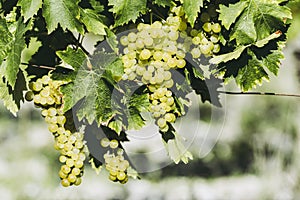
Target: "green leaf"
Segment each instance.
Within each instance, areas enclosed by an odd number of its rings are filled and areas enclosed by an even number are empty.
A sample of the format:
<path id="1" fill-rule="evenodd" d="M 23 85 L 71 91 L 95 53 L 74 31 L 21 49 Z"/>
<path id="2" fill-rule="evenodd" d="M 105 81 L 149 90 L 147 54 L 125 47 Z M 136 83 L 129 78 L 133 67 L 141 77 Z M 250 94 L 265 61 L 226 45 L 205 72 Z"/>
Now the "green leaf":
<path id="1" fill-rule="evenodd" d="M 238 20 L 232 32 L 231 33 L 230 40 L 232 40 L 236 39 L 236 43 L 239 45 L 241 44 L 245 45 L 246 44 L 250 44 L 256 41 L 257 37 L 257 33 L 255 28 L 255 24 L 253 20 L 254 15 L 252 11 L 250 12 L 245 12 L 241 15 L 240 20 Z"/>
<path id="2" fill-rule="evenodd" d="M 11 33 L 10 33 L 5 19 L 0 18 L 0 34 L 1 38 L 0 43 L 0 65 L 1 65 L 4 59 L 7 55 L 11 48 L 11 46 L 13 41 L 13 37 Z"/>
<path id="3" fill-rule="evenodd" d="M 67 49 L 62 51 L 57 51 L 56 53 L 59 58 L 65 63 L 71 66 L 76 71 L 81 68 L 83 64 L 87 59 L 87 57 L 84 52 L 80 48 L 76 49 L 76 50 L 70 47 L 67 47 Z"/>
<path id="4" fill-rule="evenodd" d="M 20 0 L 17 5 L 21 7 L 21 13 L 24 17 L 25 21 L 26 21 L 34 16 L 42 6 L 43 2 L 43 0 Z"/>
<path id="5" fill-rule="evenodd" d="M 220 6 L 220 19 L 222 23 L 227 29 L 235 22 L 233 29 L 230 35 L 230 41 L 236 40 L 237 45 L 245 45 L 250 44 L 263 39 L 267 37 L 271 34 L 281 29 L 285 26 L 284 22 L 287 18 L 290 19 L 292 18 L 291 13 L 289 8 L 285 6 L 279 4 L 279 2 L 274 1 L 248 0 L 244 0 L 228 7 Z M 233 11 L 233 17 L 229 16 L 229 11 Z M 236 9 L 240 6 L 240 10 Z"/>
<path id="6" fill-rule="evenodd" d="M 47 25 L 48 33 L 54 32 L 53 31 L 57 28 L 58 24 L 64 29 L 70 29 L 68 30 L 79 32 L 83 34 L 83 30 L 82 26 L 79 21 L 80 13 L 79 6 L 77 5 L 78 1 L 72 0 L 44 0 L 43 9 L 43 15 L 45 19 Z"/>
<path id="7" fill-rule="evenodd" d="M 5 108 L 6 107 L 15 117 L 18 110 L 18 108 L 14 100 L 13 101 L 13 96 L 9 93 L 8 88 L 9 88 L 6 83 L 3 82 L 3 78 L 1 76 L 0 81 L 0 100 L 2 100 L 4 104 Z"/>
<path id="8" fill-rule="evenodd" d="M 117 37 L 108 27 L 106 30 L 107 35 L 106 40 L 107 42 L 110 46 L 113 51 L 118 54 L 119 49 L 118 48 L 118 44 Z"/>
<path id="9" fill-rule="evenodd" d="M 107 27 L 107 26 L 103 24 L 101 19 L 98 16 L 97 12 L 91 9 L 80 9 L 80 19 L 86 27 L 88 31 L 89 32 L 93 33 L 97 35 L 106 35 L 105 27 L 106 29 Z"/>
<path id="10" fill-rule="evenodd" d="M 113 7 L 109 10 L 115 14 L 115 26 L 119 26 L 127 23 L 131 21 L 135 22 L 135 21 L 138 17 L 140 13 L 144 13 L 146 12 L 146 8 L 147 0 L 108 0 L 108 5 Z"/>
<path id="11" fill-rule="evenodd" d="M 84 65 L 78 70 L 74 81 L 73 82 L 61 87 L 61 91 L 64 97 L 63 99 L 64 103 L 64 111 L 70 110 L 77 103 L 76 114 L 80 121 L 85 118 L 90 124 L 96 121 L 100 125 L 106 125 L 110 119 L 114 116 L 115 112 L 112 109 L 112 99 L 111 101 L 112 93 L 112 85 L 107 82 L 104 78 L 104 73 L 107 68 L 114 62 L 120 58 L 113 53 L 98 52 L 91 59 L 91 65 Z M 77 65 L 81 62 L 76 62 L 72 65 Z M 110 70 L 114 74 L 113 68 L 111 66 Z"/>
<path id="12" fill-rule="evenodd" d="M 108 65 L 104 74 L 103 73 L 104 78 L 108 81 L 113 85 L 115 85 L 115 81 L 116 82 L 120 81 L 124 73 L 124 69 L 122 60 L 119 58 L 117 59 L 109 65 Z"/>
<path id="13" fill-rule="evenodd" d="M 281 36 L 282 35 L 281 31 L 276 31 L 276 32 L 263 39 L 256 42 L 255 45 L 256 46 L 260 48 L 266 45 L 269 41 L 277 38 Z"/>
<path id="14" fill-rule="evenodd" d="M 111 92 L 108 86 L 104 80 L 98 75 L 92 72 L 91 73 L 87 73 L 85 77 L 82 76 L 78 77 L 78 81 L 76 81 L 74 87 L 75 91 L 81 92 L 85 92 L 84 95 L 84 99 L 80 103 L 77 110 L 76 114 L 79 120 L 86 119 L 90 125 L 95 121 L 96 121 L 98 125 L 103 124 L 101 125 L 106 125 L 111 118 L 112 118 L 114 114 L 112 110 L 111 99 Z M 74 92 L 73 95 L 77 95 L 77 92 Z M 78 86 L 78 84 L 82 84 L 82 86 Z"/>
<path id="15" fill-rule="evenodd" d="M 264 60 L 263 58 L 263 65 L 270 70 L 273 74 L 277 76 L 278 74 L 279 67 L 282 59 L 284 59 L 284 55 L 282 51 L 283 50 L 275 50 L 273 51 L 272 52 L 272 53 L 268 55 Z"/>
<path id="16" fill-rule="evenodd" d="M 168 6 L 170 7 L 172 5 L 173 1 L 171 0 L 154 0 L 153 4 L 154 3 L 158 5 L 163 7 Z"/>
<path id="17" fill-rule="evenodd" d="M 236 78 L 236 81 L 243 91 L 247 91 L 253 88 L 254 86 L 255 88 L 257 84 L 261 84 L 264 79 L 267 80 L 269 79 L 268 76 L 267 72 L 264 69 L 263 62 L 257 59 L 257 58 L 254 54 L 254 53 L 249 50 L 248 49 L 248 54 L 252 56 L 252 59 L 249 60 L 247 65 L 239 70 L 238 75 Z"/>
<path id="18" fill-rule="evenodd" d="M 232 52 L 215 56 L 212 58 L 211 58 L 209 62 L 212 64 L 218 64 L 222 62 L 226 63 L 227 62 L 231 60 L 239 58 L 240 56 L 243 52 L 248 46 L 240 46 L 238 47 Z"/>
<path id="19" fill-rule="evenodd" d="M 238 16 L 240 16 L 243 11 L 247 6 L 247 2 L 243 1 L 240 1 L 235 4 L 231 4 L 227 7 L 224 5 L 220 4 L 219 9 L 220 16 L 219 14 L 219 20 L 220 20 L 222 25 L 228 30 L 229 30 L 230 26 L 237 20 Z M 231 14 L 228 14 L 229 13 Z"/>
<path id="20" fill-rule="evenodd" d="M 42 45 L 42 43 L 41 42 L 36 39 L 38 38 L 32 38 L 31 37 L 30 42 L 27 48 L 26 48 L 22 51 L 21 60 L 24 63 L 29 63 L 29 62 L 34 54 L 35 54 Z"/>
<path id="21" fill-rule="evenodd" d="M 187 20 L 191 25 L 193 27 L 196 20 L 199 12 L 200 12 L 200 8 L 203 7 L 203 0 L 180 0 L 183 5 L 183 8 L 185 12 L 187 19 Z"/>
<path id="22" fill-rule="evenodd" d="M 13 24 L 17 27 L 14 33 L 14 38 L 12 42 L 10 51 L 8 52 L 7 57 L 5 68 L 5 73 L 4 75 L 8 82 L 10 86 L 14 87 L 15 86 L 17 74 L 18 74 L 21 61 L 21 56 L 22 52 L 25 47 L 25 40 L 24 35 L 26 31 L 30 28 L 30 23 L 29 25 L 25 25 L 20 18 L 16 24 Z"/>

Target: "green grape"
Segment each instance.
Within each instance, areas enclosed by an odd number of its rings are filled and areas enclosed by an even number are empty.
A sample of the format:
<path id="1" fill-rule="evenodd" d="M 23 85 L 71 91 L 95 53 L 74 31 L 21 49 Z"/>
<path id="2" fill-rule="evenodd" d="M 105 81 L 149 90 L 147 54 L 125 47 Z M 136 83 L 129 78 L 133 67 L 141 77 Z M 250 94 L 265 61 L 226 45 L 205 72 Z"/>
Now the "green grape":
<path id="1" fill-rule="evenodd" d="M 165 120 L 168 122 L 175 122 L 176 118 L 176 116 L 172 113 L 167 113 L 165 116 Z"/>
<path id="2" fill-rule="evenodd" d="M 34 82 L 32 85 L 32 90 L 36 92 L 40 92 L 38 91 L 42 90 L 43 86 L 44 85 L 40 82 Z"/>
<path id="3" fill-rule="evenodd" d="M 164 82 L 164 86 L 167 88 L 169 88 L 173 87 L 174 83 L 172 79 L 171 79 L 169 80 L 168 80 Z"/>
<path id="4" fill-rule="evenodd" d="M 61 185 L 65 187 L 71 186 L 70 185 L 70 183 L 68 179 L 65 178 L 61 180 Z"/>
<path id="5" fill-rule="evenodd" d="M 78 161 L 75 161 L 74 165 L 76 168 L 80 168 L 83 167 L 83 162 L 81 160 L 76 160 Z"/>
<path id="6" fill-rule="evenodd" d="M 143 49 L 140 54 L 140 56 L 139 56 L 141 60 L 146 60 L 150 58 L 151 56 L 151 52 L 147 49 Z"/>
<path id="7" fill-rule="evenodd" d="M 129 44 L 129 41 L 127 36 L 122 36 L 120 39 L 120 41 L 121 45 L 126 46 Z"/>
<path id="8" fill-rule="evenodd" d="M 218 43 L 219 41 L 218 35 L 214 34 L 210 36 L 210 41 L 214 43 Z"/>
<path id="9" fill-rule="evenodd" d="M 190 34 L 192 37 L 196 37 L 198 33 L 198 32 L 196 29 L 192 29 L 190 32 Z"/>
<path id="10" fill-rule="evenodd" d="M 117 174 L 117 179 L 121 181 L 125 179 L 126 178 L 126 174 L 122 171 L 119 171 Z"/>
<path id="11" fill-rule="evenodd" d="M 145 45 L 142 39 L 140 38 L 138 38 L 135 43 L 135 45 L 137 49 L 141 49 L 144 48 Z"/>
<path id="12" fill-rule="evenodd" d="M 64 125 L 66 122 L 66 117 L 64 116 L 57 116 L 57 123 L 61 125 Z"/>
<path id="13" fill-rule="evenodd" d="M 79 149 L 83 148 L 84 145 L 82 141 L 76 141 L 75 143 L 75 147 Z"/>
<path id="14" fill-rule="evenodd" d="M 191 50 L 191 54 L 193 58 L 199 58 L 201 56 L 201 52 L 199 48 L 194 48 Z"/>
<path id="15" fill-rule="evenodd" d="M 168 38 L 172 41 L 176 41 L 178 39 L 179 35 L 177 31 L 170 31 L 168 34 Z"/>
<path id="16" fill-rule="evenodd" d="M 219 52 L 221 48 L 219 44 L 215 44 L 213 49 L 213 53 L 218 53 Z"/>
<path id="17" fill-rule="evenodd" d="M 171 68 L 175 68 L 177 64 L 177 59 L 175 58 L 170 58 L 169 60 L 168 58 L 167 65 Z"/>
<path id="18" fill-rule="evenodd" d="M 211 25 L 211 30 L 215 33 L 220 33 L 221 31 L 221 27 L 219 23 L 215 23 Z"/>
<path id="19" fill-rule="evenodd" d="M 110 144 L 110 142 L 108 138 L 104 138 L 100 140 L 100 143 L 102 147 L 108 147 Z"/>
<path id="20" fill-rule="evenodd" d="M 149 46 L 153 45 L 153 41 L 154 42 L 152 38 L 151 37 L 147 37 L 143 39 L 143 43 L 147 46 Z"/>
<path id="21" fill-rule="evenodd" d="M 59 176 L 62 180 L 63 179 L 67 178 L 68 174 L 66 174 L 60 170 L 59 172 Z"/>
<path id="22" fill-rule="evenodd" d="M 66 165 L 62 165 L 61 167 L 61 171 L 66 174 L 68 174 L 71 170 L 71 168 Z"/>
<path id="23" fill-rule="evenodd" d="M 74 185 L 77 186 L 81 184 L 82 180 L 82 179 L 78 177 L 75 182 Z"/>
<path id="24" fill-rule="evenodd" d="M 67 157 L 62 155 L 59 157 L 59 161 L 62 163 L 65 163 L 67 161 Z"/>
<path id="25" fill-rule="evenodd" d="M 163 53 L 160 51 L 155 51 L 153 55 L 153 58 L 156 60 L 162 60 L 163 56 Z"/>
<path id="26" fill-rule="evenodd" d="M 210 53 L 212 49 L 211 50 L 211 45 L 207 45 L 209 44 L 205 45 L 201 45 L 200 47 L 200 50 L 202 54 L 206 55 L 210 54 Z"/>
<path id="27" fill-rule="evenodd" d="M 57 110 L 54 108 L 52 107 L 48 109 L 48 116 L 55 116 L 57 114 Z"/>
<path id="28" fill-rule="evenodd" d="M 78 168 L 73 168 L 71 173 L 77 176 L 81 173 L 81 170 Z"/>
<path id="29" fill-rule="evenodd" d="M 160 127 L 162 127 L 166 126 L 166 120 L 163 118 L 159 118 L 157 121 L 157 125 Z"/>
<path id="30" fill-rule="evenodd" d="M 27 91 L 25 95 L 25 97 L 26 101 L 30 101 L 29 102 L 33 100 L 34 98 L 34 93 L 31 91 Z"/>
<path id="31" fill-rule="evenodd" d="M 193 44 L 195 45 L 199 45 L 201 41 L 200 37 L 196 36 L 192 39 Z"/>
<path id="32" fill-rule="evenodd" d="M 74 162 L 73 159 L 67 159 L 66 161 L 66 165 L 71 168 L 72 167 L 74 166 Z"/>
<path id="33" fill-rule="evenodd" d="M 137 35 L 135 33 L 131 32 L 130 32 L 127 37 L 129 42 L 135 42 L 137 38 Z"/>
<path id="34" fill-rule="evenodd" d="M 55 133 L 56 132 L 58 128 L 57 124 L 49 124 L 48 126 L 48 130 L 53 133 Z"/>
<path id="35" fill-rule="evenodd" d="M 74 183 L 75 182 L 77 178 L 76 175 L 72 174 L 70 174 L 69 173 L 68 180 L 70 183 Z"/>
<path id="36" fill-rule="evenodd" d="M 212 24 L 209 22 L 205 22 L 207 23 L 204 23 L 202 27 L 205 32 L 210 32 L 212 29 Z"/>
<path id="37" fill-rule="evenodd" d="M 113 139 L 112 141 L 111 139 L 109 146 L 113 149 L 117 148 L 119 144 L 119 142 L 117 140 Z"/>
<path id="38" fill-rule="evenodd" d="M 183 59 L 178 59 L 177 62 L 177 64 L 176 64 L 178 68 L 184 68 L 186 64 L 186 61 Z"/>

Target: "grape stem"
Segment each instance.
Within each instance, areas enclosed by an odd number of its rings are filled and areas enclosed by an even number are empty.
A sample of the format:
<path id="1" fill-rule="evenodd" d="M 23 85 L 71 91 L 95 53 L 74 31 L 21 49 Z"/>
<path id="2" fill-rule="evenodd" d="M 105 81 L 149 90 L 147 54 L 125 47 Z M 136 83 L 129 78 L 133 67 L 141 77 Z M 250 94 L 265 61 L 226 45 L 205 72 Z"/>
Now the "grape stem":
<path id="1" fill-rule="evenodd" d="M 295 97 L 300 98 L 300 94 L 292 94 L 280 93 L 264 92 L 239 92 L 223 91 L 218 91 L 219 93 L 231 95 L 255 95 L 272 96 L 276 96 L 291 97 Z"/>

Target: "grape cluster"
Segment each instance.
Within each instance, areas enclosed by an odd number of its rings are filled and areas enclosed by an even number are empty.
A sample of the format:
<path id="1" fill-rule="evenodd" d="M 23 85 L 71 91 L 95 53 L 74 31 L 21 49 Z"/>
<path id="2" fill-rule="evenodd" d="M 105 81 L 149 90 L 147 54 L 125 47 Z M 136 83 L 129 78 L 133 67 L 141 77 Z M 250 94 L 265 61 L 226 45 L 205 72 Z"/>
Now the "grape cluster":
<path id="1" fill-rule="evenodd" d="M 59 172 L 59 175 L 61 179 L 61 184 L 65 187 L 69 186 L 73 184 L 77 186 L 81 183 L 81 178 L 83 174 L 84 162 L 86 158 L 84 146 L 83 136 L 83 132 L 78 132 L 72 133 L 68 130 L 61 130 L 56 138 L 55 143 L 55 148 L 60 151 L 61 155 L 58 160 L 63 164 Z"/>
<path id="2" fill-rule="evenodd" d="M 128 169 L 130 165 L 128 161 L 124 159 L 123 153 L 124 153 L 123 149 L 119 148 L 118 149 L 119 143 L 117 140 L 113 139 L 114 140 L 110 140 L 107 138 L 103 138 L 100 142 L 101 146 L 107 148 L 105 147 L 109 147 L 112 149 L 116 151 L 116 155 L 114 152 L 112 153 L 109 151 L 103 156 L 105 161 L 105 166 L 106 168 L 109 172 L 109 179 L 115 182 L 119 181 L 120 183 L 125 184 L 128 180 L 127 169 Z"/>
<path id="3" fill-rule="evenodd" d="M 175 114 L 171 112 L 175 109 L 174 99 L 172 96 L 172 92 L 166 88 L 159 88 L 153 92 L 150 96 L 151 103 L 149 109 L 152 114 L 152 117 L 156 119 L 156 123 L 162 132 L 167 132 L 169 128 L 168 124 L 166 123 L 168 122 L 170 123 L 175 122 L 176 118 Z"/>
<path id="4" fill-rule="evenodd" d="M 81 177 L 83 174 L 83 168 L 84 162 L 86 158 L 85 151 L 85 144 L 83 138 L 83 133 L 79 132 L 75 132 L 73 133 L 65 128 L 65 124 L 67 120 L 62 109 L 63 108 L 62 99 L 62 95 L 59 90 L 59 87 L 64 83 L 61 81 L 56 81 L 51 79 L 50 76 L 45 75 L 41 78 L 37 79 L 36 82 L 32 82 L 28 85 L 31 90 L 26 93 L 25 98 L 28 100 L 33 100 L 36 105 L 42 108 L 42 112 L 41 113 L 48 125 L 49 132 L 52 132 L 55 137 L 55 141 L 54 148 L 60 152 L 61 156 L 59 157 L 59 161 L 63 164 L 59 172 L 59 175 L 61 179 L 61 184 L 66 187 L 72 185 L 79 185 L 81 182 Z"/>
<path id="5" fill-rule="evenodd" d="M 168 132 L 168 127 L 167 122 L 175 122 L 176 118 L 174 111 L 175 106 L 172 91 L 174 84 L 172 77 L 172 70 L 180 69 L 185 67 L 186 63 L 185 59 L 187 54 L 191 54 L 194 59 L 198 59 L 202 55 L 209 56 L 220 51 L 219 38 L 219 34 L 221 30 L 220 24 L 208 22 L 203 23 L 202 28 L 199 30 L 188 27 L 182 6 L 171 8 L 170 14 L 164 22 L 156 21 L 151 24 L 139 23 L 137 27 L 137 31 L 129 33 L 120 37 L 120 42 L 123 53 L 122 59 L 124 67 L 124 75 L 121 79 L 135 81 L 147 85 L 150 92 L 150 100 L 151 104 L 149 110 L 155 119 L 157 124 L 162 132 Z"/>

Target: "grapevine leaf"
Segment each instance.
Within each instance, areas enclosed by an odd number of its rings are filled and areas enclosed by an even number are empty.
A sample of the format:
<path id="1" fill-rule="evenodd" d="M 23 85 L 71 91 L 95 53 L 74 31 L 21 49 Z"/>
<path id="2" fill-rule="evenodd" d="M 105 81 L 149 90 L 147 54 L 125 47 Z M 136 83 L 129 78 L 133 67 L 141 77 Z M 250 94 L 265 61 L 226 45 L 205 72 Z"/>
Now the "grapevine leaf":
<path id="1" fill-rule="evenodd" d="M 123 63 L 121 59 L 119 58 L 113 62 L 109 65 L 107 67 L 104 74 L 103 75 L 104 78 L 113 85 L 115 85 L 115 81 L 116 82 L 120 81 L 124 73 Z"/>
<path id="2" fill-rule="evenodd" d="M 258 48 L 262 47 L 268 43 L 269 41 L 279 37 L 282 35 L 281 31 L 276 31 L 276 32 L 263 39 L 260 40 L 255 43 L 255 46 L 260 47 Z"/>
<path id="3" fill-rule="evenodd" d="M 21 56 L 22 52 L 25 47 L 25 44 L 24 33 L 29 29 L 30 25 L 25 25 L 20 18 L 16 24 L 16 30 L 14 33 L 14 37 L 12 45 L 11 43 L 11 48 L 7 56 L 7 60 L 5 68 L 5 77 L 10 86 L 14 87 L 16 82 L 16 78 L 19 71 L 19 67 L 21 62 Z"/>
<path id="4" fill-rule="evenodd" d="M 174 133 L 175 136 L 174 139 L 169 139 L 168 141 L 164 143 L 167 150 L 170 158 L 177 164 L 181 161 L 187 164 L 189 160 L 193 160 L 193 156 L 192 155 L 183 144 L 183 140 L 182 136 L 178 135 L 179 134 Z"/>
<path id="5" fill-rule="evenodd" d="M 11 48 L 12 43 L 13 39 L 13 37 L 11 33 L 9 31 L 6 21 L 4 19 L 0 18 L 0 33 L 1 37 L 0 44 L 0 65 L 1 65 L 4 59 L 7 55 Z"/>
<path id="6" fill-rule="evenodd" d="M 90 9 L 80 9 L 80 19 L 86 27 L 88 31 L 89 32 L 93 33 L 97 35 L 106 35 L 105 27 L 106 29 L 107 27 L 107 26 L 103 24 L 101 20 L 98 16 L 98 15 L 94 10 Z"/>
<path id="7" fill-rule="evenodd" d="M 42 6 L 43 2 L 42 0 L 33 0 L 35 1 L 29 0 L 20 0 L 17 5 L 21 7 L 21 12 L 24 17 L 25 21 L 26 21 L 34 16 Z"/>
<path id="8" fill-rule="evenodd" d="M 81 68 L 84 62 L 87 58 L 85 54 L 80 48 L 75 50 L 76 49 L 70 48 L 72 47 L 67 47 L 67 49 L 63 51 L 57 51 L 56 53 L 59 58 L 64 62 L 69 65 L 76 71 Z"/>
<path id="9" fill-rule="evenodd" d="M 211 58 L 209 62 L 212 64 L 218 64 L 222 62 L 224 62 L 224 63 L 234 59 L 238 59 L 243 52 L 248 46 L 240 46 L 238 47 L 232 52 L 215 56 L 212 58 Z"/>
<path id="10" fill-rule="evenodd" d="M 109 45 L 114 52 L 117 53 L 118 53 L 118 44 L 117 37 L 108 27 L 106 30 L 107 36 L 106 40 Z"/>
<path id="11" fill-rule="evenodd" d="M 246 44 L 250 44 L 256 41 L 257 37 L 257 33 L 255 28 L 255 24 L 253 20 L 254 14 L 253 12 L 244 12 L 241 16 L 234 27 L 234 28 L 230 37 L 230 40 L 232 40 L 236 39 L 236 41 L 238 45 L 242 44 L 242 45 Z"/>
<path id="12" fill-rule="evenodd" d="M 273 2 L 257 0 L 248 1 L 250 0 L 244 0 L 228 7 L 221 6 L 220 13 L 220 19 L 226 28 L 228 28 L 235 21 L 232 31 L 230 35 L 230 41 L 236 40 L 237 45 L 245 45 L 250 44 L 263 39 L 267 37 L 284 26 L 284 19 L 292 19 L 291 13 L 288 7 L 279 4 L 279 2 Z M 228 9 L 232 8 L 236 8 L 239 3 L 242 9 L 239 11 L 236 9 L 232 9 L 235 18 L 231 19 L 228 14 Z"/>
<path id="13" fill-rule="evenodd" d="M 64 29 L 69 29 L 69 30 L 78 32 L 82 33 L 84 32 L 82 26 L 79 21 L 80 13 L 79 7 L 77 4 L 78 1 L 64 0 L 57 1 L 55 0 L 44 0 L 43 9 L 43 15 L 45 19 L 47 25 L 48 33 L 54 32 L 53 31 L 57 28 L 58 24 Z"/>
<path id="14" fill-rule="evenodd" d="M 154 0 L 154 3 L 158 5 L 163 7 L 168 6 L 170 7 L 172 4 L 172 0 Z"/>
<path id="15" fill-rule="evenodd" d="M 236 81 L 243 91 L 247 91 L 253 88 L 254 86 L 255 88 L 257 84 L 261 84 L 263 80 L 264 79 L 269 80 L 267 72 L 264 69 L 263 62 L 257 59 L 257 58 L 254 53 L 249 50 L 248 49 L 248 54 L 252 56 L 252 57 L 248 62 L 246 66 L 240 69 L 236 78 Z"/>
<path id="16" fill-rule="evenodd" d="M 96 13 L 100 13 L 100 12 L 104 11 L 104 6 L 102 5 L 101 4 L 99 1 L 95 0 L 90 0 L 89 2 L 95 11 Z"/>
<path id="17" fill-rule="evenodd" d="M 203 0 L 181 0 L 181 3 L 183 3 L 183 8 L 187 17 L 187 20 L 191 25 L 193 27 L 199 12 L 200 12 L 200 8 L 203 7 Z"/>
<path id="18" fill-rule="evenodd" d="M 9 88 L 6 83 L 4 83 L 2 78 L 1 76 L 0 85 L 0 100 L 2 100 L 4 104 L 5 108 L 6 107 L 15 117 L 18 110 L 18 107 L 13 99 L 13 97 L 9 92 L 8 90 Z"/>
<path id="19" fill-rule="evenodd" d="M 278 73 L 279 68 L 280 64 L 280 60 L 284 58 L 284 55 L 282 51 L 278 50 L 276 51 L 274 51 L 270 54 L 264 59 L 263 58 L 263 63 L 265 67 L 266 67 L 275 75 L 279 74 Z"/>
<path id="20" fill-rule="evenodd" d="M 114 120 L 116 121 L 111 121 L 108 126 L 109 128 L 113 130 L 119 135 L 121 133 L 123 126 L 123 125 L 122 121 L 118 120 Z"/>
<path id="21" fill-rule="evenodd" d="M 22 52 L 21 59 L 23 63 L 29 63 L 29 62 L 32 57 L 38 50 L 42 45 L 42 43 L 41 42 L 36 39 L 38 38 L 32 38 L 31 37 L 30 42 L 27 48 L 25 48 Z"/>
<path id="22" fill-rule="evenodd" d="M 109 10 L 115 14 L 115 26 L 119 26 L 127 23 L 130 21 L 136 22 L 135 21 L 138 17 L 140 13 L 144 13 L 146 10 L 146 8 L 147 0 L 108 0 L 108 5 L 113 7 Z"/>
<path id="23" fill-rule="evenodd" d="M 75 89 L 84 89 L 85 93 L 84 98 L 79 104 L 79 107 L 76 114 L 81 121 L 84 117 L 91 125 L 95 121 L 99 124 L 106 124 L 112 118 L 113 114 L 111 107 L 111 92 L 106 82 L 97 75 L 92 72 L 88 73 L 86 77 L 77 77 L 81 80 L 78 81 L 85 86 L 82 87 L 75 84 Z"/>
<path id="24" fill-rule="evenodd" d="M 239 2 L 235 4 L 231 4 L 227 7 L 224 5 L 220 4 L 219 8 L 220 16 L 219 14 L 219 19 L 224 27 L 228 30 L 229 30 L 230 26 L 237 20 L 238 16 L 240 16 L 243 11 L 247 6 L 247 2 L 243 1 L 239 1 Z"/>
<path id="25" fill-rule="evenodd" d="M 116 61 L 119 57 L 113 53 L 97 52 L 90 60 L 90 65 L 84 65 L 79 69 L 75 78 L 74 82 L 68 84 L 62 87 L 61 91 L 64 95 L 64 110 L 66 111 L 72 108 L 76 103 L 76 114 L 80 121 L 85 118 L 90 124 L 96 121 L 98 125 L 107 124 L 110 119 L 114 116 L 114 112 L 112 109 L 112 85 L 108 83 L 104 77 L 105 71 L 110 65 Z M 116 73 L 112 67 L 109 69 L 112 74 Z M 84 57 L 82 57 L 81 60 L 82 61 Z M 80 62 L 76 63 L 79 64 Z"/>

